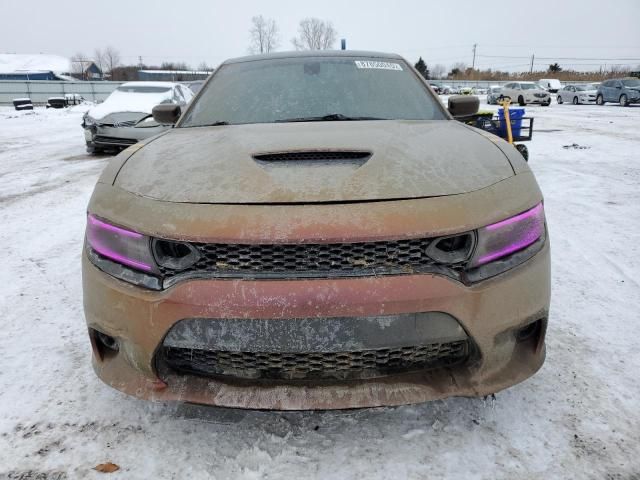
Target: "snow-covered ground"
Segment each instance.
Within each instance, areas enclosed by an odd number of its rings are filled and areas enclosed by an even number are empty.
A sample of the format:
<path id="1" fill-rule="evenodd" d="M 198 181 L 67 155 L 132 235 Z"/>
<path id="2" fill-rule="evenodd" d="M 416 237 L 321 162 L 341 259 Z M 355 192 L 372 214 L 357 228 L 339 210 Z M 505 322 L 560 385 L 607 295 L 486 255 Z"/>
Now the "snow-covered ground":
<path id="1" fill-rule="evenodd" d="M 596 479 L 627 480 L 640 478 L 640 248 L 640 107 L 554 105 L 526 108 L 536 118 L 530 163 L 544 191 L 552 244 L 553 294 L 546 364 L 534 378 L 497 395 L 495 400 L 453 399 L 406 407 L 345 412 L 253 412 L 147 403 L 123 395 L 102 384 L 92 372 L 81 299 L 80 256 L 87 203 L 97 176 L 109 158 L 86 157 L 80 125 L 83 106 L 61 111 L 38 109 L 32 114 L 0 108 L 0 240 L 3 264 L 0 276 L 0 478 L 23 479 L 103 478 L 141 479 L 156 478 L 309 478 Z M 91 467 L 104 462 L 115 462 L 122 469 L 112 474 L 95 473 Z"/>

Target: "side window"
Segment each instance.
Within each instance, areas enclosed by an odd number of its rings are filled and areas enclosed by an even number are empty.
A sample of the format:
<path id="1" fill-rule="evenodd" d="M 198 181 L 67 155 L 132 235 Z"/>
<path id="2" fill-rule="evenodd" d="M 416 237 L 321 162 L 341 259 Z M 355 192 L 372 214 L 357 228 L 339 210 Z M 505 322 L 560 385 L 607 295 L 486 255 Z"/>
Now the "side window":
<path id="1" fill-rule="evenodd" d="M 514 87 L 516 90 L 520 90 L 521 89 L 521 85 L 519 83 L 515 83 L 514 86 Z"/>

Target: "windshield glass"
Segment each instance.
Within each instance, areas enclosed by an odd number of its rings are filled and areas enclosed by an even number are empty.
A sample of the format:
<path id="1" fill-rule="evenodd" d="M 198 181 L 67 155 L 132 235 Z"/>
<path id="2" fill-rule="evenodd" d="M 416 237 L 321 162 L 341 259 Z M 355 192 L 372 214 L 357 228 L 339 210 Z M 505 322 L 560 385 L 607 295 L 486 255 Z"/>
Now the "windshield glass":
<path id="1" fill-rule="evenodd" d="M 587 91 L 596 90 L 596 88 L 594 85 L 590 84 L 585 84 L 587 85 L 576 85 L 576 90 L 581 91 Z"/>
<path id="2" fill-rule="evenodd" d="M 530 89 L 538 89 L 539 87 L 535 84 L 528 84 L 524 83 L 520 85 L 523 90 Z"/>
<path id="3" fill-rule="evenodd" d="M 309 121 L 326 116 L 331 120 L 366 119 L 395 119 L 418 120 L 447 119 L 438 102 L 402 60 L 355 57 L 305 57 L 301 58 L 270 59 L 228 64 L 219 68 L 181 124 L 182 128 L 224 123 L 229 124 L 266 123 L 289 121 Z"/>
<path id="4" fill-rule="evenodd" d="M 170 91 L 171 89 L 170 87 L 150 86 L 134 86 L 136 85 L 124 86 L 124 85 L 117 88 L 116 91 L 120 92 L 131 93 L 161 93 Z"/>
<path id="5" fill-rule="evenodd" d="M 623 85 L 627 87 L 640 87 L 640 79 L 629 79 L 625 80 L 622 80 Z"/>

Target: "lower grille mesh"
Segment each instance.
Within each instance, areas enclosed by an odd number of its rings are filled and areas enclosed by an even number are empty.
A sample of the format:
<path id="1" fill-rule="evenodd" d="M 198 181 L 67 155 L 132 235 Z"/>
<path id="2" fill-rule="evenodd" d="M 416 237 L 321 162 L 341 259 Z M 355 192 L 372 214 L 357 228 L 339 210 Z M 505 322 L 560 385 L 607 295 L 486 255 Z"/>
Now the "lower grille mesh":
<path id="1" fill-rule="evenodd" d="M 437 343 L 428 345 L 341 352 L 314 352 L 294 353 L 213 351 L 209 350 L 169 347 L 164 347 L 164 360 L 169 367 L 178 372 L 209 376 L 214 375 L 223 375 L 249 379 L 285 379 L 289 380 L 319 378 L 347 379 L 368 378 L 387 374 L 454 365 L 463 362 L 468 356 L 468 340 L 446 343 Z"/>

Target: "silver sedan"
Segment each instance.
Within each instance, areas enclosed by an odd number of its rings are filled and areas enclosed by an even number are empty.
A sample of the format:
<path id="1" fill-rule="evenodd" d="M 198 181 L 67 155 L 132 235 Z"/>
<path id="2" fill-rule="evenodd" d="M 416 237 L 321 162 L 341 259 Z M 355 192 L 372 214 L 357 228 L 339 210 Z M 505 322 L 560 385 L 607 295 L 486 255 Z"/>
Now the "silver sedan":
<path id="1" fill-rule="evenodd" d="M 156 122 L 151 115 L 152 108 L 159 104 L 175 104 L 184 107 L 194 96 L 192 91 L 186 86 L 170 82 L 128 82 L 120 86 L 102 103 L 92 108 L 84 115 L 82 125 L 88 152 L 97 154 L 109 149 L 122 149 L 161 132 L 171 127 Z"/>
<path id="2" fill-rule="evenodd" d="M 566 103 L 573 103 L 574 105 L 583 104 L 596 104 L 597 87 L 592 84 L 571 84 L 565 86 L 557 92 L 557 103 L 559 104 Z"/>

